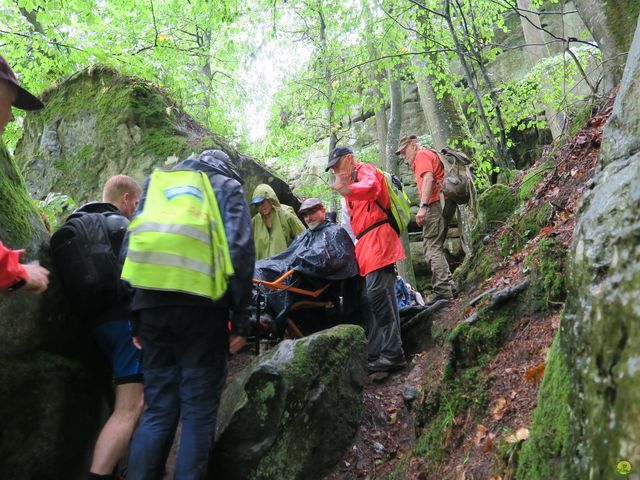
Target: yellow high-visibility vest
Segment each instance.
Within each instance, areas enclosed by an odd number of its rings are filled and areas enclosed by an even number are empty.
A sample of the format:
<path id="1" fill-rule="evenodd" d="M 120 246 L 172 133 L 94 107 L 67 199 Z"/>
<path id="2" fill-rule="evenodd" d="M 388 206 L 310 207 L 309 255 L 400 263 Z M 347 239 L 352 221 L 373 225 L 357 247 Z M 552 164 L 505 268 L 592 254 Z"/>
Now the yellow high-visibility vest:
<path id="1" fill-rule="evenodd" d="M 134 287 L 153 290 L 182 292 L 217 300 L 227 291 L 228 279 L 234 273 L 225 232 L 217 201 L 207 175 L 203 172 L 188 170 L 163 171 L 155 170 L 151 175 L 142 212 L 129 225 L 129 238 L 128 251 L 121 277 L 131 283 Z"/>

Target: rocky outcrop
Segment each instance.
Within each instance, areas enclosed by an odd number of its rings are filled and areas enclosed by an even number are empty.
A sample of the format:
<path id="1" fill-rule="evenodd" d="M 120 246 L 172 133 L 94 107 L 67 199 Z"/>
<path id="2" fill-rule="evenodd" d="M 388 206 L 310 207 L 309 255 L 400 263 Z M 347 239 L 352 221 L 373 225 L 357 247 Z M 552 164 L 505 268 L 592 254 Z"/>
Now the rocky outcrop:
<path id="1" fill-rule="evenodd" d="M 95 67 L 83 71 L 44 93 L 45 109 L 37 115 L 30 116 L 25 123 L 25 132 L 16 149 L 16 158 L 22 167 L 29 190 L 34 197 L 42 198 L 50 192 L 69 194 L 79 203 L 99 198 L 103 184 L 112 175 L 124 173 L 142 182 L 155 167 L 171 168 L 177 162 L 206 149 L 220 149 L 229 154 L 245 183 L 245 196 L 250 196 L 258 183 L 267 183 L 272 186 L 283 203 L 296 207 L 300 204 L 285 182 L 250 158 L 241 154 L 223 138 L 204 129 L 185 113 L 162 91 L 154 85 L 139 79 L 123 76 L 110 69 Z"/>
<path id="2" fill-rule="evenodd" d="M 103 417 L 104 409 L 102 394 L 110 384 L 108 373 L 101 367 L 88 346 L 85 322 L 66 313 L 54 276 L 50 290 L 38 297 L 20 291 L 7 295 L 0 295 L 0 415 L 3 424 L 0 445 L 0 477 L 18 480 L 41 479 L 80 478 L 91 442 Z M 47 253 L 48 235 L 29 197 L 23 180 L 4 145 L 0 142 L 0 224 L 0 237 L 7 246 L 26 249 L 25 261 L 39 260 L 45 267 L 50 265 Z"/>
<path id="3" fill-rule="evenodd" d="M 365 360 L 366 342 L 363 330 L 355 325 L 341 325 L 299 340 L 286 340 L 244 370 L 224 392 L 219 413 L 217 437 L 211 475 L 215 478 L 234 480 L 262 479 L 303 480 L 320 479 L 338 460 L 355 433 L 360 421 L 361 407 L 361 392 L 365 375 Z"/>
<path id="4" fill-rule="evenodd" d="M 568 299 L 561 325 L 560 334 L 551 352 L 540 395 L 532 436 L 526 445 L 518 472 L 519 478 L 615 478 L 618 462 L 628 461 L 634 470 L 640 463 L 640 328 L 640 185 L 640 122 L 640 29 L 636 31 L 612 116 L 604 131 L 599 170 L 589 192 L 585 195 L 574 233 L 567 268 Z"/>

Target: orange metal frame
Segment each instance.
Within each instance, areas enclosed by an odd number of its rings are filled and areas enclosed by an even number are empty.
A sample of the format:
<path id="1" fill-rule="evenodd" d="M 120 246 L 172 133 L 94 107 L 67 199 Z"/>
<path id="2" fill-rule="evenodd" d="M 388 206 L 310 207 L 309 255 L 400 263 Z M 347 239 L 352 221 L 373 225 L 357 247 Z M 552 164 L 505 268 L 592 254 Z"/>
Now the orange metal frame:
<path id="1" fill-rule="evenodd" d="M 272 282 L 264 281 L 266 280 L 253 279 L 253 282 L 257 284 L 262 285 L 270 289 L 277 290 L 286 290 L 315 298 L 319 296 L 322 293 L 330 286 L 330 281 L 323 287 L 317 290 L 313 291 L 299 288 L 284 284 L 281 283 L 288 278 L 293 275 L 296 271 L 295 269 L 291 269 L 283 275 L 277 279 Z"/>

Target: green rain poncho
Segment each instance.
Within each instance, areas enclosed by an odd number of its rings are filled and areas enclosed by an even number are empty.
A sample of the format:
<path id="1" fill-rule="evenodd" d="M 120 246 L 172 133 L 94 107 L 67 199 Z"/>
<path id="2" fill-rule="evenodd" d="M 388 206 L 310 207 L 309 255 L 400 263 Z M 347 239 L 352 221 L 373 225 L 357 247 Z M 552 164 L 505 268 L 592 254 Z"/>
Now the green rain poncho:
<path id="1" fill-rule="evenodd" d="M 273 207 L 269 215 L 272 221 L 271 229 L 268 229 L 263 220 L 262 215 L 258 212 L 252 219 L 253 233 L 256 252 L 256 260 L 267 258 L 279 253 L 287 248 L 294 238 L 305 230 L 303 223 L 299 220 L 291 206 L 281 205 L 274 191 L 269 185 L 262 184 L 257 186 L 253 193 L 252 199 L 260 197 L 267 199 Z"/>

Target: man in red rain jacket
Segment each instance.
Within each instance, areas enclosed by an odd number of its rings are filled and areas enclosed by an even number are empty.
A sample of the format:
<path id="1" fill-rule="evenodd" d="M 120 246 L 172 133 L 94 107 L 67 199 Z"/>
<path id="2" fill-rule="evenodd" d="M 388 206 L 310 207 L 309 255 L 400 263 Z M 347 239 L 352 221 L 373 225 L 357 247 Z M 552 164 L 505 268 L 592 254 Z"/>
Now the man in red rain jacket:
<path id="1" fill-rule="evenodd" d="M 359 267 L 360 275 L 364 277 L 366 285 L 366 294 L 371 313 L 368 325 L 368 368 L 370 372 L 388 371 L 400 368 L 406 365 L 400 334 L 399 312 L 395 296 L 395 281 L 394 264 L 405 257 L 403 247 L 397 234 L 390 225 L 386 211 L 390 206 L 390 199 L 383 175 L 372 165 L 355 161 L 352 150 L 346 147 L 336 147 L 330 154 L 326 170 L 331 169 L 336 179 L 332 187 L 345 198 L 352 228 L 357 239 L 356 248 L 356 259 Z"/>

